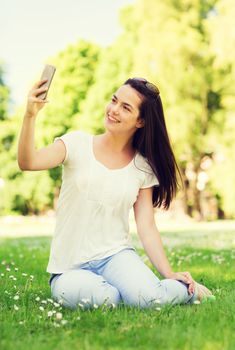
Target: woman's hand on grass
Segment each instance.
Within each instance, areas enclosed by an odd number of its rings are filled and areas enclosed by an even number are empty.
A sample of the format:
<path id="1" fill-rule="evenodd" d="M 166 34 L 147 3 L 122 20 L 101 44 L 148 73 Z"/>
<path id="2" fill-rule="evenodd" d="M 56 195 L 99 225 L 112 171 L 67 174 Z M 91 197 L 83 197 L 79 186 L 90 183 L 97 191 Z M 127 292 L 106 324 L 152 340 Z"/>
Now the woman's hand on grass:
<path id="1" fill-rule="evenodd" d="M 195 289 L 195 282 L 192 277 L 190 273 L 188 272 L 172 272 L 170 276 L 167 276 L 167 278 L 173 279 L 184 282 L 184 283 L 188 285 L 188 292 L 189 294 L 193 294 Z"/>

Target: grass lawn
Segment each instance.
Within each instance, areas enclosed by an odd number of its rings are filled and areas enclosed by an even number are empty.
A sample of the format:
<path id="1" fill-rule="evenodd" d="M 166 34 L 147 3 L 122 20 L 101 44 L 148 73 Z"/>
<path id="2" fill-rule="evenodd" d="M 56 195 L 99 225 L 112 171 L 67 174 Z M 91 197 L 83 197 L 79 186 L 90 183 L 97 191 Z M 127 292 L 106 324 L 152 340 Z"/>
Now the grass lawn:
<path id="1" fill-rule="evenodd" d="M 217 350 L 235 350 L 235 287 L 234 268 L 235 250 L 229 249 L 204 248 L 181 245 L 166 248 L 167 255 L 175 271 L 190 271 L 195 280 L 204 284 L 211 289 L 216 297 L 216 302 L 204 304 L 185 306 L 166 306 L 160 309 L 142 310 L 135 308 L 119 306 L 110 310 L 104 307 L 85 311 L 80 308 L 75 311 L 67 310 L 52 302 L 48 282 L 49 274 L 45 273 L 49 255 L 50 237 L 23 237 L 25 238 L 0 239 L 0 350 L 19 350 L 36 349 L 40 350 L 61 349 L 67 350 L 74 349 L 88 350 L 109 349 L 147 349 L 192 350 L 196 349 Z M 147 265 L 151 266 L 142 249 L 138 247 L 138 251 Z"/>

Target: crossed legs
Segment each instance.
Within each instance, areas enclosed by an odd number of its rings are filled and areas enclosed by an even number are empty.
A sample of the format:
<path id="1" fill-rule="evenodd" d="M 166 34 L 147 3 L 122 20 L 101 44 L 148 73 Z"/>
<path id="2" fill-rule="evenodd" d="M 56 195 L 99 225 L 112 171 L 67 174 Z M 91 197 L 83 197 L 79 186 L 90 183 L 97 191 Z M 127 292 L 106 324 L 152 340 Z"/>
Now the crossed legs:
<path id="1" fill-rule="evenodd" d="M 183 304 L 191 302 L 196 297 L 188 295 L 187 288 L 184 284 L 178 281 L 170 279 L 159 280 L 157 276 L 152 271 L 141 259 L 135 251 L 131 249 L 125 249 L 110 257 L 105 264 L 98 265 L 95 272 L 85 269 L 69 270 L 59 276 L 54 278 L 51 285 L 52 295 L 57 301 L 62 300 L 64 306 L 74 309 L 81 303 L 86 307 L 91 307 L 95 304 L 101 306 L 104 302 L 108 305 L 114 304 L 116 305 L 122 301 L 125 305 L 136 306 L 143 308 L 151 307 L 158 303 L 162 305 L 167 304 Z"/>

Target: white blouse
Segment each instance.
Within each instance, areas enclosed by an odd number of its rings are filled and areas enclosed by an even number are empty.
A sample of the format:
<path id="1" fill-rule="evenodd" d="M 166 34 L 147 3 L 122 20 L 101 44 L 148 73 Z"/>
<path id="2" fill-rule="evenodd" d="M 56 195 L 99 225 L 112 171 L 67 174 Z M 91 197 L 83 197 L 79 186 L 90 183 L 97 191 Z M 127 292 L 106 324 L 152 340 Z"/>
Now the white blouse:
<path id="1" fill-rule="evenodd" d="M 91 260 L 101 259 L 116 253 L 127 247 L 134 248 L 131 242 L 129 230 L 129 213 L 138 196 L 139 189 L 159 185 L 158 180 L 144 157 L 138 153 L 128 165 L 119 169 L 109 169 L 96 159 L 93 150 L 93 135 L 80 130 L 70 132 L 60 137 L 56 137 L 54 141 L 61 139 L 66 147 L 66 156 L 63 163 L 62 184 L 56 210 L 56 224 L 51 246 L 49 262 L 47 268 L 48 273 L 62 273 L 69 269 Z"/>

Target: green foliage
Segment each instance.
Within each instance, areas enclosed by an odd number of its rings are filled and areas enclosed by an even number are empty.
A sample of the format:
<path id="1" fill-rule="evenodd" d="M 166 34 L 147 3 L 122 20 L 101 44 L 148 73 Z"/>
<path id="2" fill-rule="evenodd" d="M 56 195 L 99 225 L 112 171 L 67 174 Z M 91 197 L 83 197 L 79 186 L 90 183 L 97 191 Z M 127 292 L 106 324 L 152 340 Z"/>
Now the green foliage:
<path id="1" fill-rule="evenodd" d="M 86 96 L 86 92 L 94 82 L 94 72 L 99 61 L 100 49 L 95 45 L 82 40 L 74 45 L 68 45 L 70 46 L 49 61 L 57 67 L 52 87 L 49 93 L 50 104 L 46 105 L 37 117 L 35 138 L 36 142 L 36 148 L 44 147 L 53 141 L 54 137 L 61 135 L 74 128 L 74 124 L 80 112 L 82 102 Z M 58 189 L 61 183 L 61 167 L 56 168 L 41 172 L 22 172 L 19 168 L 17 162 L 17 153 L 18 139 L 24 112 L 23 106 L 17 110 L 16 114 L 7 120 L 1 121 L 0 136 L 0 164 L 5 165 L 0 167 L 0 177 L 4 182 L 4 187 L 0 189 L 2 193 L 0 197 L 0 209 L 2 214 L 14 211 L 24 214 L 43 212 L 54 206 L 54 199 L 58 194 Z"/>
<path id="2" fill-rule="evenodd" d="M 234 53 L 235 31 L 232 18 L 235 10 L 234 2 L 213 0 L 205 2 L 200 0 L 178 2 L 171 0 L 163 2 L 159 0 L 137 1 L 127 20 L 137 24 L 135 28 L 135 44 L 133 54 L 133 64 L 132 71 L 133 75 L 145 77 L 159 86 L 165 110 L 165 116 L 174 151 L 178 160 L 184 177 L 188 184 L 185 197 L 188 213 L 204 219 L 201 202 L 206 201 L 206 196 L 223 198 L 223 209 L 230 207 L 226 212 L 228 218 L 235 210 L 235 188 L 230 186 L 230 194 L 222 189 L 226 179 L 219 186 L 214 180 L 215 176 L 210 177 L 208 182 L 203 181 L 208 175 L 204 166 L 206 158 L 211 158 L 210 173 L 216 171 L 221 164 L 217 164 L 219 153 L 223 147 L 225 157 L 227 152 L 223 145 L 227 144 L 230 150 L 232 146 L 234 154 L 235 146 L 229 140 L 228 125 L 232 126 L 231 133 L 235 131 L 231 121 L 234 116 L 234 88 L 235 84 L 234 61 L 231 54 L 227 55 L 228 49 Z M 223 162 L 223 170 L 227 169 L 226 174 L 231 173 L 232 165 L 228 166 L 228 162 Z M 222 33 L 230 33 L 228 42 L 222 38 Z M 233 175 L 228 182 L 231 186 Z M 194 212 L 189 212 L 192 205 Z M 221 204 L 217 203 L 219 211 Z"/>
<path id="3" fill-rule="evenodd" d="M 140 0 L 134 4 L 123 9 L 120 14 L 120 21 L 124 31 L 112 45 L 104 49 L 83 40 L 69 46 L 48 61 L 56 65 L 57 69 L 49 95 L 50 102 L 37 117 L 36 138 L 37 149 L 50 144 L 56 136 L 78 128 L 97 134 L 104 132 L 104 116 L 105 108 L 115 90 L 130 76 L 143 76 L 157 84 L 160 90 L 165 112 L 165 116 L 174 152 L 180 166 L 186 185 L 185 193 L 179 195 L 183 198 L 187 213 L 198 218 L 234 217 L 235 208 L 234 163 L 235 145 L 233 140 L 235 131 L 234 115 L 235 105 L 235 66 L 234 62 L 235 50 L 235 28 L 234 24 L 235 4 L 233 0 L 191 0 L 180 1 Z M 36 176 L 33 172 L 34 186 L 27 186 L 28 177 L 20 172 L 16 163 L 17 143 L 16 139 L 20 129 L 23 115 L 23 108 L 19 108 L 18 113 L 10 118 L 6 118 L 6 105 L 8 97 L 8 89 L 3 82 L 3 70 L 0 70 L 0 137 L 1 145 L 0 162 L 5 165 L 0 168 L 0 176 L 6 182 L 5 191 L 6 204 L 5 211 L 17 210 L 21 212 L 37 212 L 53 205 L 53 198 L 57 195 L 61 182 L 61 166 Z M 35 185 L 35 193 L 41 193 L 41 205 L 32 192 Z M 20 188 L 27 188 L 29 193 L 26 198 Z M 0 211 L 3 206 L 3 199 L 0 195 Z M 46 184 L 43 188 L 39 188 L 40 181 Z M 215 202 L 214 209 L 209 204 L 211 200 Z M 38 182 L 38 176 L 43 179 Z"/>
<path id="4" fill-rule="evenodd" d="M 92 133 L 100 133 L 104 131 L 104 117 L 105 107 L 112 97 L 112 95 L 119 86 L 128 78 L 132 63 L 131 48 L 128 41 L 125 41 L 125 34 L 119 38 L 115 44 L 104 50 L 101 56 L 99 65 L 97 68 L 95 75 L 95 84 L 89 89 L 85 100 L 83 101 L 81 114 L 78 120 L 77 127 Z"/>
<path id="5" fill-rule="evenodd" d="M 9 101 L 10 91 L 9 87 L 5 84 L 5 79 L 4 74 L 5 76 L 5 71 L 4 67 L 5 65 L 4 63 L 0 61 L 0 122 L 3 120 L 7 119 L 7 115 L 8 105 Z"/>

